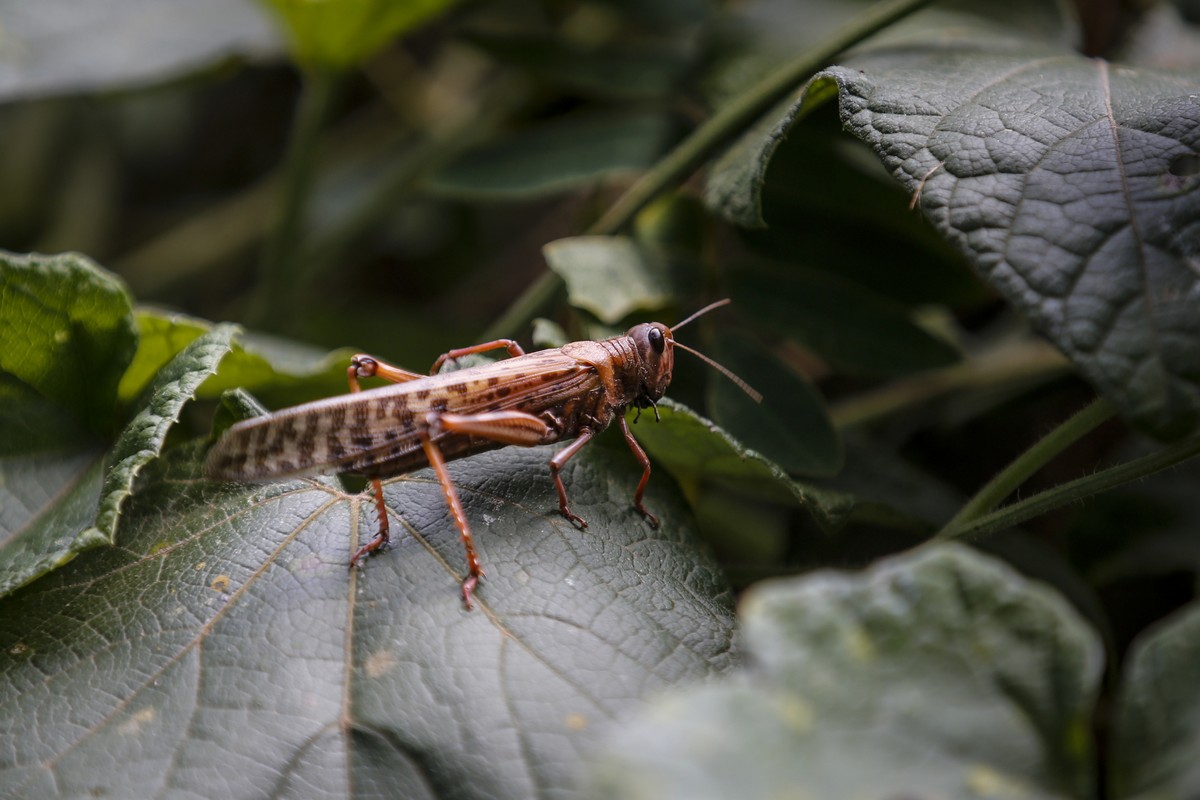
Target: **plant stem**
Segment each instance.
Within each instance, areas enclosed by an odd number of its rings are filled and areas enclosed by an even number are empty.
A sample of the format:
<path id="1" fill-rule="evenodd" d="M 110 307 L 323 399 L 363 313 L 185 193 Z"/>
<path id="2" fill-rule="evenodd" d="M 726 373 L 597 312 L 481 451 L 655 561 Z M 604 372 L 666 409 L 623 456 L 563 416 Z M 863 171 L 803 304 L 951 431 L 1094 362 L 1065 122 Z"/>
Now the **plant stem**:
<path id="1" fill-rule="evenodd" d="M 1064 505 L 1142 478 L 1182 462 L 1200 453 L 1200 436 L 1193 436 L 1157 452 L 1063 484 L 957 526 L 947 525 L 934 539 L 940 541 L 978 537 L 1003 530 Z"/>
<path id="2" fill-rule="evenodd" d="M 702 164 L 785 97 L 810 76 L 831 62 L 836 55 L 934 0 L 885 0 L 870 7 L 819 45 L 780 67 L 757 85 L 728 104 L 694 131 L 624 193 L 601 218 L 588 228 L 586 235 L 612 235 L 628 224 L 641 209 L 666 189 L 683 181 Z M 561 288 L 561 279 L 554 272 L 548 272 L 530 286 L 505 314 L 490 327 L 484 338 L 511 335 L 512 331 L 524 326 Z"/>
<path id="3" fill-rule="evenodd" d="M 954 365 L 898 379 L 829 406 L 829 415 L 835 427 L 841 431 L 872 424 L 914 407 L 920 407 L 935 399 L 955 392 L 992 389 L 996 387 L 1027 387 L 1037 385 L 1071 371 L 1070 362 L 1056 349 L 1041 339 L 1030 338 L 1006 343 Z"/>
<path id="4" fill-rule="evenodd" d="M 303 77 L 303 88 L 283 166 L 283 178 L 278 215 L 265 244 L 257 285 L 247 313 L 247 322 L 256 327 L 270 328 L 289 310 L 288 298 L 294 296 L 298 288 L 292 280 L 291 266 L 298 251 L 304 214 L 315 178 L 319 135 L 325 121 L 338 84 L 338 74 L 330 70 L 314 68 L 306 71 Z"/>
<path id="5" fill-rule="evenodd" d="M 975 494 L 937 535 L 938 539 L 953 538 L 958 530 L 990 512 L 1034 473 L 1068 447 L 1114 415 L 1114 409 L 1105 399 L 1101 397 L 1071 417 L 1038 441 L 1011 463 Z"/>
<path id="6" fill-rule="evenodd" d="M 834 59 L 836 55 L 931 2 L 933 0 L 887 0 L 872 6 L 819 45 L 778 68 L 752 89 L 736 98 L 703 124 L 644 175 L 588 230 L 588 234 L 612 234 L 629 222 L 637 212 L 667 188 L 684 180 L 708 158 L 782 100 L 800 84 Z"/>

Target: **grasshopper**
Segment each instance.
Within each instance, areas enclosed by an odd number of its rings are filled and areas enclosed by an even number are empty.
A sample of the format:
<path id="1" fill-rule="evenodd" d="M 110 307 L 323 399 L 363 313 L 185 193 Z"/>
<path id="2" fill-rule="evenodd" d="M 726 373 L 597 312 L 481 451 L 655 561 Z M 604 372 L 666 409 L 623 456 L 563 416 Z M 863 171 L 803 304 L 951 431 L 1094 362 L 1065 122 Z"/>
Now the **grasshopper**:
<path id="1" fill-rule="evenodd" d="M 354 552 L 351 567 L 382 548 L 389 540 L 389 523 L 380 480 L 432 466 L 466 551 L 468 573 L 461 585 L 462 600 L 469 611 L 473 593 L 484 573 L 460 499 L 446 468 L 447 461 L 510 445 L 529 447 L 575 439 L 550 459 L 549 466 L 563 517 L 585 529 L 588 523 L 571 510 L 561 475 L 562 468 L 585 444 L 615 420 L 643 472 L 634 494 L 634 508 L 656 528 L 659 520 L 643 506 L 643 494 L 651 473 L 651 463 L 629 429 L 624 412 L 630 407 L 655 409 L 672 379 L 674 347 L 680 347 L 712 365 L 758 401 L 761 396 L 722 366 L 674 339 L 673 328 L 656 322 L 636 325 L 625 334 L 602 341 L 577 341 L 558 348 L 526 354 L 514 340 L 504 339 L 452 350 L 437 358 L 428 376 L 403 370 L 364 354 L 354 356 L 346 372 L 351 393 L 289 408 L 234 424 L 216 444 L 206 458 L 205 471 L 210 478 L 243 481 L 265 481 L 325 472 L 352 473 L 370 479 L 380 525 L 374 538 Z M 446 373 L 439 372 L 447 361 L 503 347 L 511 358 Z M 375 376 L 395 384 L 363 391 L 360 379 Z M 730 302 L 724 299 L 702 309 L 675 326 L 676 331 L 703 314 Z"/>

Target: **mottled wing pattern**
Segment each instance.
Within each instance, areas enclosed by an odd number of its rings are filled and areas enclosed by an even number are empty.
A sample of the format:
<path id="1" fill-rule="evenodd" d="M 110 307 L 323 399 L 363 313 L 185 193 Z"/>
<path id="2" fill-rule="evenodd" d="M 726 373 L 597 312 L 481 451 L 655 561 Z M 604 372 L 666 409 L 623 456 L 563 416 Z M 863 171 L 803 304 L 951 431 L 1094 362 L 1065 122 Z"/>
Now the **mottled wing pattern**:
<path id="1" fill-rule="evenodd" d="M 561 404 L 566 399 L 601 385 L 594 369 L 555 350 L 547 350 L 490 364 L 313 402 L 238 423 L 230 428 L 209 453 L 205 470 L 210 477 L 242 481 L 260 481 L 325 472 L 352 472 L 368 474 L 399 474 L 426 464 L 417 434 L 425 425 L 430 411 L 446 411 L 464 414 L 515 408 L 535 414 Z M 448 459 L 487 448 L 487 442 L 471 448 L 469 442 L 448 442 L 442 446 Z M 456 439 L 452 433 L 438 439 Z"/>

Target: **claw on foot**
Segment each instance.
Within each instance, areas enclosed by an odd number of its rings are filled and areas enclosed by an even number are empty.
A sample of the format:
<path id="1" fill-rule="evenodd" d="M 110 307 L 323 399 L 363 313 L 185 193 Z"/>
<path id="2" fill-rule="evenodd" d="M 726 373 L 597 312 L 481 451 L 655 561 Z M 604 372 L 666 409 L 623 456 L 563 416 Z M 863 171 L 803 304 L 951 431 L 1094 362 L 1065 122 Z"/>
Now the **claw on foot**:
<path id="1" fill-rule="evenodd" d="M 465 609 L 470 612 L 473 608 L 472 599 L 474 590 L 478 585 L 482 572 L 478 575 L 470 575 L 462 582 L 461 591 Z"/>
<path id="2" fill-rule="evenodd" d="M 369 542 L 358 549 L 353 555 L 349 566 L 352 568 L 357 567 L 361 567 L 365 558 L 377 552 L 387 543 L 388 539 L 387 535 L 383 534 L 379 534 Z"/>

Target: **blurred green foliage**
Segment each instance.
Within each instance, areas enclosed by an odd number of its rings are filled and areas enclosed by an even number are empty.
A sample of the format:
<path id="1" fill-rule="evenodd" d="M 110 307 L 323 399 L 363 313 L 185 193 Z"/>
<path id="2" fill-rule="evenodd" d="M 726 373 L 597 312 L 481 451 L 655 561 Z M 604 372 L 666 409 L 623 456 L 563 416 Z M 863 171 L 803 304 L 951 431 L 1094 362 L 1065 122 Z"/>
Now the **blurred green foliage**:
<path id="1" fill-rule="evenodd" d="M 1197 411 L 1194 266 L 1197 243 L 1196 31 L 1168 4 L 1148 4 L 1123 27 L 1046 3 L 935 3 L 863 43 L 868 16 L 889 5 L 900 17 L 923 3 L 660 0 L 422 0 L 169 0 L 86 5 L 47 0 L 35 9 L 0 3 L 0 46 L 17 53 L 0 70 L 0 340 L 0 653 L 0 699 L 47 730 L 37 743 L 2 739 L 7 786 L 157 789 L 171 770 L 148 755 L 145 774 L 92 773 L 87 760 L 115 742 L 162 743 L 169 764 L 227 723 L 175 705 L 194 688 L 185 675 L 160 707 L 135 680 L 92 709 L 89 694 L 116 674 L 165 676 L 217 652 L 247 652 L 246 670 L 311 679 L 332 662 L 336 676 L 304 689 L 315 730 L 335 730 L 342 767 L 321 764 L 310 786 L 409 787 L 432 796 L 558 794 L 573 790 L 611 720 L 632 713 L 662 689 L 728 671 L 737 655 L 730 596 L 768 577 L 799 576 L 789 589 L 753 588 L 754 657 L 770 651 L 763 622 L 787 631 L 764 690 L 748 672 L 702 695 L 699 722 L 667 700 L 596 774 L 597 796 L 652 796 L 666 782 L 690 797 L 710 731 L 772 741 L 824 765 L 827 797 L 878 783 L 840 732 L 915 697 L 933 720 L 918 745 L 940 754 L 924 788 L 1060 797 L 1083 788 L 1116 796 L 1193 796 L 1200 788 L 1178 761 L 1144 771 L 1133 756 L 1199 740 L 1177 654 L 1196 648 L 1190 615 L 1155 633 L 1155 622 L 1190 605 L 1200 564 L 1192 461 L 1170 476 L 1064 506 L 978 543 L 992 558 L 925 543 L 963 508 L 999 472 L 1021 486 L 1018 499 L 1083 479 L 1076 501 L 1099 489 L 1110 467 L 1152 452 L 1189 457 Z M 445 350 L 500 336 L 547 343 L 612 335 L 647 319 L 672 324 L 722 296 L 735 302 L 684 328 L 679 341 L 709 354 L 767 396 L 760 406 L 690 354 L 678 352 L 668 401 L 639 413 L 633 429 L 655 464 L 650 499 L 667 507 L 666 532 L 654 533 L 623 506 L 639 474 L 618 436 L 604 436 L 573 464 L 571 491 L 595 517 L 588 532 L 561 525 L 541 466 L 548 453 L 498 453 L 455 465 L 473 519 L 499 528 L 481 597 L 493 610 L 464 619 L 450 584 L 461 557 L 436 488 L 420 475 L 389 482 L 388 499 L 412 517 L 390 589 L 362 574 L 344 570 L 341 533 L 369 529 L 372 506 L 338 482 L 216 488 L 198 472 L 212 431 L 253 406 L 238 388 L 273 409 L 343 392 L 348 355 L 363 350 L 420 372 Z M 324 606 L 296 627 L 313 651 L 271 640 L 273 616 L 318 583 Z M 1100 393 L 1120 411 L 1064 451 L 1061 424 Z M 745 785 L 786 793 L 792 766 L 747 746 Z M 1005 695 L 924 674 L 998 664 Z M 1125 194 L 1104 188 L 1143 134 L 1156 144 Z M 1127 61 L 1102 91 L 1084 78 L 1104 65 L 1071 49 L 1086 40 Z M 124 669 L 107 661 L 112 636 L 156 630 Z M 809 704 L 827 651 L 852 684 Z M 254 756 L 265 781 L 303 761 L 313 738 L 296 751 Z M 254 710 L 259 691 L 236 676 L 209 701 Z M 504 654 L 514 641 L 545 684 L 514 686 Z M 1144 233 L 1127 251 L 1088 238 L 1100 221 Z M 1181 699 L 1150 714 L 1155 659 Z M 996 734 L 969 761 L 952 744 L 979 723 Z M 1080 159 L 1038 184 L 1042 145 Z M 62 669 L 75 677 L 22 706 L 22 688 Z M 978 701 L 980 718 L 961 726 L 945 687 Z M 97 714 L 85 736 L 51 722 L 86 706 Z M 914 644 L 933 623 L 947 656 L 929 661 Z M 829 577 L 820 567 L 864 568 L 897 552 L 905 556 L 855 578 Z M 912 763 L 885 735 L 878 763 Z M 193 713 L 200 734 L 153 728 Z M 521 743 L 494 738 L 480 755 L 471 742 L 504 727 Z M 1105 135 L 1077 138 L 1068 121 L 1083 117 Z M 1013 716 L 1046 720 L 1022 741 Z M 1013 471 L 1016 458 L 1036 444 L 1048 454 Z M 553 684 L 565 713 L 531 692 Z M 883 624 L 842 597 L 885 608 Z M 230 648 L 204 649 L 228 624 Z"/>

